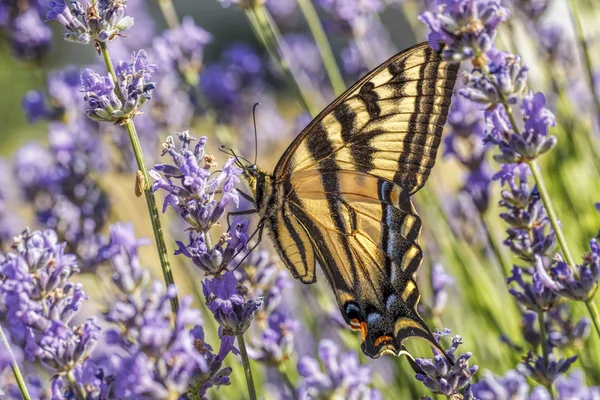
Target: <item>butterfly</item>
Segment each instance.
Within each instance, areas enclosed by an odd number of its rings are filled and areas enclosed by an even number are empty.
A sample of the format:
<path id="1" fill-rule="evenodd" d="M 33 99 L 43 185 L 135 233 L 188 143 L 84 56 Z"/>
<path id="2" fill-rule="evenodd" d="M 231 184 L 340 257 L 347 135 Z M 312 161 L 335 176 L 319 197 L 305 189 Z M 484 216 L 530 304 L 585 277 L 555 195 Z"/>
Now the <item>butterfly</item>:
<path id="1" fill-rule="evenodd" d="M 421 222 L 410 197 L 424 185 L 434 164 L 458 71 L 458 65 L 447 62 L 426 43 L 420 43 L 394 56 L 366 75 L 322 111 L 294 140 L 281 157 L 272 174 L 259 169 L 255 164 L 239 162 L 253 195 L 254 211 L 261 217 L 258 225 L 259 239 L 266 228 L 282 261 L 296 279 L 307 284 L 316 282 L 315 265 L 320 265 L 336 298 L 342 316 L 351 328 L 360 331 L 362 352 L 374 359 L 385 353 L 410 355 L 402 343 L 409 337 L 421 338 L 445 353 L 417 311 L 420 295 L 415 279 L 423 257 L 419 242 Z"/>

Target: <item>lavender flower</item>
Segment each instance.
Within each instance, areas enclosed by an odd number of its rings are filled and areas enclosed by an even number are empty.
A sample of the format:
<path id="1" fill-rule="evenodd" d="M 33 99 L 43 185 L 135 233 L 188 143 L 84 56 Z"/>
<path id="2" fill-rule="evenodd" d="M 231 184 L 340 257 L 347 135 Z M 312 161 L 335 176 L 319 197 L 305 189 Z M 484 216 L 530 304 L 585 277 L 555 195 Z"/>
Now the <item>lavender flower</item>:
<path id="1" fill-rule="evenodd" d="M 280 310 L 276 310 L 269 315 L 267 322 L 267 327 L 263 330 L 261 338 L 252 341 L 248 351 L 250 357 L 269 366 L 276 367 L 290 359 L 294 349 L 295 332 L 299 329 L 299 321 L 291 318 L 289 314 Z"/>
<path id="2" fill-rule="evenodd" d="M 486 59 L 489 62 L 481 68 L 475 68 L 470 72 L 464 74 L 464 80 L 466 83 L 466 88 L 459 89 L 459 94 L 469 99 L 486 107 L 490 107 L 501 102 L 504 98 L 510 104 L 516 104 L 525 89 L 528 73 L 528 66 L 522 66 L 520 57 L 496 49 L 493 46 L 486 54 Z M 504 132 L 509 132 L 508 126 Z M 503 125 L 509 125 L 508 121 Z M 507 119 L 501 115 L 500 117 Z"/>
<path id="3" fill-rule="evenodd" d="M 555 383 L 556 389 L 558 393 L 558 398 L 564 399 L 594 400 L 600 398 L 600 387 L 586 387 L 583 374 L 581 370 L 575 370 L 568 376 L 562 376 L 557 379 Z"/>
<path id="4" fill-rule="evenodd" d="M 576 266 L 570 266 L 561 259 L 559 255 L 555 256 L 553 264 L 547 272 L 544 266 L 542 260 L 538 258 L 536 264 L 536 269 L 540 275 L 544 285 L 558 295 L 567 298 L 578 301 L 588 301 L 593 298 L 597 290 L 600 277 L 600 245 L 595 237 L 590 243 L 591 251 L 585 256 L 583 264 Z"/>
<path id="5" fill-rule="evenodd" d="M 547 317 L 546 324 L 547 322 L 548 340 L 550 345 L 561 349 L 565 349 L 570 347 L 576 349 L 582 349 L 586 340 L 590 333 L 591 327 L 591 320 L 583 316 L 576 324 L 572 320 L 572 316 L 566 303 L 560 303 L 548 311 L 546 315 Z"/>
<path id="6" fill-rule="evenodd" d="M 48 230 L 43 232 L 25 232 L 14 241 L 13 251 L 4 256 L 0 255 L 0 276 L 2 280 L 0 287 L 0 297 L 4 306 L 0 312 L 5 319 L 12 338 L 24 346 L 25 354 L 30 361 L 39 360 L 54 371 L 60 373 L 67 373 L 80 364 L 84 364 L 86 358 L 95 346 L 100 329 L 96 324 L 94 318 L 89 318 L 80 325 L 72 327 L 71 322 L 87 296 L 83 291 L 81 284 L 74 284 L 66 281 L 72 274 L 78 271 L 75 256 L 64 253 L 65 243 L 59 244 L 55 231 Z"/>
<path id="7" fill-rule="evenodd" d="M 544 286 L 538 272 L 532 274 L 523 271 L 520 267 L 514 266 L 512 270 L 512 275 L 507 280 L 507 284 L 514 282 L 517 284 L 519 289 L 515 288 L 509 288 L 509 292 L 513 295 L 519 304 L 530 310 L 538 312 L 546 311 L 552 307 L 559 297 Z M 531 283 L 527 283 L 523 278 L 524 273 L 531 276 Z"/>
<path id="8" fill-rule="evenodd" d="M 500 23 L 508 19 L 510 15 L 510 10 L 502 5 L 500 0 L 458 0 L 454 1 L 444 0 L 438 0 L 438 10 L 433 12 L 426 11 L 417 17 L 430 29 L 428 37 L 431 47 L 436 50 L 440 50 L 440 43 L 443 43 L 442 54 L 448 60 L 458 62 L 475 57 L 479 58 L 491 48 L 497 30 Z"/>
<path id="9" fill-rule="evenodd" d="M 339 347 L 331 340 L 325 339 L 320 341 L 318 349 L 318 356 L 324 367 L 324 371 L 322 371 L 318 360 L 308 356 L 300 357 L 297 368 L 301 378 L 297 392 L 299 400 L 314 399 L 324 399 L 337 397 L 344 398 L 381 399 L 381 393 L 377 390 L 370 387 L 371 379 L 371 371 L 369 367 L 360 365 L 357 354 L 352 351 L 341 353 Z"/>
<path id="10" fill-rule="evenodd" d="M 232 201 L 237 204 L 239 195 L 233 186 L 239 180 L 238 176 L 242 170 L 234 164 L 235 159 L 231 158 L 216 177 L 212 177 L 210 169 L 217 166 L 213 157 L 205 154 L 206 137 L 201 137 L 193 151 L 188 150 L 191 143 L 194 139 L 187 130 L 176 135 L 181 143 L 181 149 L 177 151 L 172 137 L 168 137 L 165 143 L 162 155 L 169 154 L 173 159 L 175 165 L 165 164 L 157 164 L 149 174 L 156 180 L 153 184 L 153 192 L 161 189 L 167 192 L 163 206 L 163 213 L 169 205 L 174 208 L 183 220 L 189 224 L 195 231 L 207 231 L 223 216 L 227 205 Z M 217 201 L 218 192 L 222 192 L 221 197 Z M 178 179 L 179 185 L 173 181 Z"/>
<path id="11" fill-rule="evenodd" d="M 506 221 L 511 227 L 507 230 L 508 236 L 504 243 L 521 259 L 531 265 L 535 263 L 536 256 L 548 256 L 555 246 L 556 240 L 554 232 L 551 228 L 549 219 L 536 187 L 529 189 L 526 165 L 521 163 L 517 168 L 511 165 L 504 166 L 502 170 L 493 177 L 500 180 L 508 188 L 501 192 L 502 199 L 499 204 L 507 209 L 507 213 L 501 213 L 500 217 Z"/>
<path id="12" fill-rule="evenodd" d="M 48 20 L 56 20 L 67 29 L 63 36 L 65 40 L 84 44 L 88 44 L 92 41 L 96 41 L 105 42 L 113 39 L 132 26 L 134 22 L 133 18 L 125 15 L 125 2 L 117 0 L 109 0 L 90 3 L 86 9 L 79 1 L 75 0 L 67 2 L 64 0 L 48 0 L 47 3 L 49 10 L 46 16 Z"/>
<path id="13" fill-rule="evenodd" d="M 520 11 L 528 20 L 535 21 L 539 19 L 547 11 L 549 4 L 549 0 L 519 0 L 517 1 L 513 1 L 512 3 L 516 9 Z"/>
<path id="14" fill-rule="evenodd" d="M 11 22 L 8 30 L 10 37 L 11 45 L 14 55 L 19 59 L 39 61 L 47 54 L 51 46 L 52 32 L 44 23 L 41 18 L 39 10 L 32 6 L 16 16 Z"/>
<path id="15" fill-rule="evenodd" d="M 489 373 L 485 373 L 483 379 L 472 385 L 471 390 L 473 395 L 476 399 L 489 400 L 514 399 L 527 399 L 529 390 L 529 386 L 524 376 L 514 370 L 508 370 L 502 378 Z"/>
<path id="16" fill-rule="evenodd" d="M 542 356 L 535 356 L 530 352 L 517 367 L 518 371 L 524 375 L 530 377 L 539 383 L 546 386 L 552 385 L 557 378 L 562 374 L 564 374 L 575 361 L 578 356 L 573 356 L 569 358 L 555 360 L 551 353 L 549 356 L 547 365 Z"/>
<path id="17" fill-rule="evenodd" d="M 515 134 L 504 108 L 497 108 L 489 114 L 489 118 L 494 125 L 486 137 L 487 142 L 493 143 L 499 147 L 501 153 L 494 156 L 495 161 L 508 164 L 534 160 L 540 155 L 546 153 L 556 145 L 557 139 L 553 136 L 548 136 L 548 127 L 556 124 L 555 118 L 551 111 L 545 107 L 545 96 L 539 92 L 535 94 L 531 92 L 523 97 L 521 104 L 521 110 L 523 115 L 524 127 L 520 134 Z"/>
<path id="18" fill-rule="evenodd" d="M 219 278 L 207 279 L 202 283 L 203 293 L 206 299 L 207 306 L 213 314 L 218 323 L 222 326 L 224 335 L 233 336 L 244 333 L 248 329 L 256 311 L 262 306 L 262 299 L 252 300 L 245 301 L 244 297 L 245 287 L 238 288 L 238 284 L 233 272 L 226 272 Z"/>
<path id="19" fill-rule="evenodd" d="M 12 243 L 12 238 L 15 237 L 22 227 L 21 219 L 13 212 L 11 212 L 10 208 L 17 200 L 16 198 L 12 198 L 11 191 L 5 189 L 13 187 L 16 183 L 13 178 L 8 162 L 1 158 L 0 159 L 0 250 L 3 249 L 5 244 Z"/>
<path id="20" fill-rule="evenodd" d="M 194 339 L 194 346 L 196 351 L 204 358 L 204 362 L 193 373 L 188 392 L 188 398 L 193 399 L 189 394 L 196 395 L 201 399 L 205 398 L 206 392 L 209 388 L 230 385 L 230 380 L 229 376 L 233 370 L 229 367 L 222 367 L 224 360 L 229 353 L 239 354 L 233 344 L 235 339 L 233 336 L 221 336 L 221 343 L 218 353 L 213 353 L 212 347 L 205 342 L 203 328 L 198 325 L 192 329 L 191 333 Z"/>
<path id="21" fill-rule="evenodd" d="M 117 82 L 115 92 L 115 84 L 109 76 L 102 76 L 89 69 L 84 69 L 81 75 L 82 88 L 85 93 L 84 99 L 88 104 L 87 116 L 94 120 L 121 123 L 129 118 L 133 118 L 144 103 L 151 98 L 152 92 L 155 88 L 155 84 L 151 82 L 152 76 L 158 69 L 158 65 L 148 63 L 146 53 L 143 49 L 133 54 L 130 62 L 120 61 L 115 69 Z"/>
<path id="22" fill-rule="evenodd" d="M 204 50 L 205 46 L 212 41 L 212 37 L 208 32 L 196 25 L 191 17 L 186 16 L 179 27 L 164 32 L 163 35 L 154 40 L 153 44 L 154 50 L 160 60 L 160 64 L 168 69 L 175 70 L 185 78 L 194 87 L 198 82 L 198 74 L 203 66 Z"/>
<path id="23" fill-rule="evenodd" d="M 49 125 L 50 150 L 46 149 L 36 144 L 29 144 L 20 149 L 15 156 L 15 174 L 28 201 L 35 205 L 36 217 L 41 225 L 56 230 L 60 238 L 68 242 L 69 250 L 81 257 L 84 267 L 89 268 L 94 266 L 97 251 L 102 242 L 98 232 L 102 229 L 108 218 L 108 196 L 89 176 L 90 172 L 100 172 L 104 167 L 104 163 L 100 138 L 89 134 L 84 130 L 79 130 L 76 124 L 69 126 L 56 122 Z"/>
<path id="24" fill-rule="evenodd" d="M 454 361 L 454 365 L 450 365 L 449 361 L 438 351 L 433 348 L 434 354 L 433 359 L 427 359 L 419 358 L 415 359 L 417 365 L 422 369 L 423 373 L 416 373 L 416 379 L 422 382 L 428 388 L 434 392 L 449 396 L 458 393 L 470 383 L 472 375 L 476 373 L 478 369 L 477 365 L 469 366 L 468 360 L 473 356 L 470 352 L 465 353 L 456 358 L 454 354 L 458 347 L 463 342 L 461 336 L 455 336 L 452 340 L 452 344 L 447 351 L 448 356 Z M 441 333 L 437 331 L 433 333 L 437 341 L 442 337 L 450 334 L 450 330 L 446 329 Z"/>

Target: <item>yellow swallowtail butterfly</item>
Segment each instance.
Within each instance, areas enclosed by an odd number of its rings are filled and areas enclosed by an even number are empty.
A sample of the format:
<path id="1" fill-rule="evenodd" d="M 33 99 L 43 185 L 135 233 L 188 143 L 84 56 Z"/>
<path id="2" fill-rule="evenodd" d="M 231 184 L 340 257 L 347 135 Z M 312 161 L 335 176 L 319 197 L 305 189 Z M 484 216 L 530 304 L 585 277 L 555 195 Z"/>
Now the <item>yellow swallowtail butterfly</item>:
<path id="1" fill-rule="evenodd" d="M 294 277 L 307 284 L 315 282 L 315 264 L 319 262 L 333 291 L 343 317 L 350 327 L 362 333 L 362 351 L 373 359 L 384 353 L 400 354 L 406 352 L 402 342 L 409 337 L 421 337 L 443 351 L 416 310 L 420 295 L 414 278 L 422 260 L 422 252 L 418 242 L 422 223 L 409 198 L 424 185 L 434 164 L 457 75 L 458 65 L 448 63 L 425 42 L 397 54 L 366 75 L 322 111 L 298 136 L 286 150 L 271 175 L 252 164 L 243 165 L 244 175 L 254 195 L 255 211 L 260 215 L 259 236 L 266 227 L 281 258 Z"/>

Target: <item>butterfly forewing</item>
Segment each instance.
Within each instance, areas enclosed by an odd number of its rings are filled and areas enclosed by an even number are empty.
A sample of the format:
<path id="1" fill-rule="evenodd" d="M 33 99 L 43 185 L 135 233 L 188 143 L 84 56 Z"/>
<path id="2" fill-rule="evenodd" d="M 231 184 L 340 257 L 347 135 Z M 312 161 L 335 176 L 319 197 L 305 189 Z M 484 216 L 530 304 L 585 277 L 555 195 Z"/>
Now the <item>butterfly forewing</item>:
<path id="1" fill-rule="evenodd" d="M 296 139 L 283 155 L 275 169 L 270 189 L 264 191 L 269 206 L 259 208 L 274 239 L 275 245 L 285 264 L 295 277 L 306 283 L 315 281 L 315 260 L 320 264 L 334 292 L 342 314 L 351 327 L 362 331 L 362 348 L 368 356 L 377 357 L 384 352 L 401 353 L 403 339 L 413 336 L 422 337 L 436 345 L 433 336 L 416 311 L 420 295 L 414 279 L 423 256 L 418 243 L 421 222 L 409 198 L 424 185 L 433 166 L 447 115 L 458 67 L 442 60 L 439 54 L 423 43 L 393 57 L 359 81 L 322 112 Z"/>

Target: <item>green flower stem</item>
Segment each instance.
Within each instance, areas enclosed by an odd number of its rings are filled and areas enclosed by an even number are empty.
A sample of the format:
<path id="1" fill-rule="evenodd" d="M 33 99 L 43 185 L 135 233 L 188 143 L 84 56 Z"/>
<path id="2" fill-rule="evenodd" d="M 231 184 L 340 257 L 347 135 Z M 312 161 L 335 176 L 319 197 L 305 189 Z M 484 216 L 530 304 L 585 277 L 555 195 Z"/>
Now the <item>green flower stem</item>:
<path id="1" fill-rule="evenodd" d="M 4 333 L 2 326 L 0 324 L 0 339 L 3 345 L 10 357 L 11 361 L 11 368 L 21 395 L 24 400 L 32 400 L 28 392 L 27 388 L 20 370 L 10 346 L 7 338 Z"/>
<path id="2" fill-rule="evenodd" d="M 295 386 L 291 380 L 287 371 L 287 369 L 284 362 L 283 362 L 278 365 L 278 371 L 284 383 L 286 387 L 287 386 L 289 390 L 293 400 L 297 400 L 297 395 Z"/>
<path id="3" fill-rule="evenodd" d="M 538 320 L 540 332 L 540 344 L 542 352 L 545 367 L 548 367 L 549 363 L 549 354 L 548 350 L 546 332 L 545 325 L 544 312 L 539 310 L 538 315 Z M 551 382 L 543 382 L 543 383 L 551 394 L 554 399 L 553 387 Z"/>
<path id="4" fill-rule="evenodd" d="M 294 89 L 299 100 L 303 108 L 310 113 L 313 117 L 316 116 L 319 110 L 312 104 L 297 78 L 292 72 L 288 60 L 290 58 L 285 56 L 284 43 L 278 39 L 280 35 L 277 28 L 272 19 L 263 5 L 252 5 L 246 9 L 246 14 L 256 35 L 263 45 L 268 51 L 271 57 L 279 66 L 288 82 Z"/>
<path id="5" fill-rule="evenodd" d="M 307 22 L 312 35 L 316 43 L 329 79 L 336 96 L 338 96 L 344 92 L 346 87 L 334 56 L 331 47 L 317 13 L 313 5 L 311 0 L 298 0 L 298 4 Z"/>
<path id="6" fill-rule="evenodd" d="M 587 308 L 592 320 L 595 329 L 598 334 L 599 338 L 600 336 L 600 314 L 597 307 L 596 303 L 592 299 L 585 302 Z"/>
<path id="7" fill-rule="evenodd" d="M 568 0 L 567 2 L 572 20 L 576 30 L 576 33 L 579 44 L 583 53 L 583 57 L 585 65 L 588 82 L 593 98 L 596 114 L 596 118 L 600 118 L 600 100 L 594 83 L 593 68 L 588 45 L 585 36 L 577 8 L 577 0 Z"/>
<path id="8" fill-rule="evenodd" d="M 83 388 L 77 382 L 72 370 L 68 371 L 66 375 L 71 387 L 73 390 L 77 399 L 80 400 L 85 400 L 87 396 Z"/>
<path id="9" fill-rule="evenodd" d="M 180 25 L 178 16 L 174 7 L 172 0 L 157 0 L 159 6 L 162 14 L 167 24 L 170 29 L 175 29 Z"/>
<path id="10" fill-rule="evenodd" d="M 235 336 L 237 336 L 238 344 L 246 378 L 248 389 L 248 395 L 251 400 L 256 400 L 257 398 L 253 380 L 251 368 L 243 336 L 243 333 L 239 333 Z"/>
<path id="11" fill-rule="evenodd" d="M 168 256 L 166 244 L 154 193 L 151 191 L 150 180 L 141 145 L 134 123 L 132 119 L 128 119 L 125 123 L 125 127 L 129 135 L 132 146 L 139 170 L 141 171 L 145 182 L 144 192 L 159 256 L 166 286 L 174 285 L 175 284 Z M 100 41 L 98 44 L 108 71 L 115 83 L 119 97 L 123 100 L 125 100 L 116 82 L 116 74 L 109 55 L 106 43 Z M 179 306 L 177 295 L 171 301 L 171 306 L 173 313 L 177 313 Z"/>

